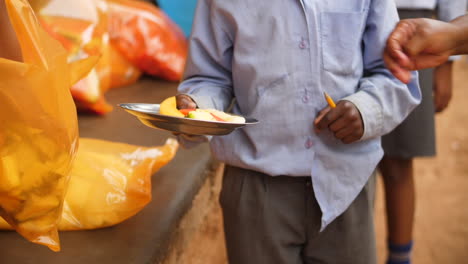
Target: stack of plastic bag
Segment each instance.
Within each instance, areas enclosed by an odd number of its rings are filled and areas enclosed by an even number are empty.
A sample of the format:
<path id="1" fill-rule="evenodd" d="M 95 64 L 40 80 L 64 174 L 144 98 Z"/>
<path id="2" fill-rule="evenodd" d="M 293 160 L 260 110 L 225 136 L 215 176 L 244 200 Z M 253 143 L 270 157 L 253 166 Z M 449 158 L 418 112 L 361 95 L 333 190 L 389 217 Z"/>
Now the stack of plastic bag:
<path id="1" fill-rule="evenodd" d="M 105 114 L 113 108 L 105 101 L 104 94 L 108 89 L 127 85 L 137 81 L 142 72 L 171 81 L 179 81 L 182 75 L 187 53 L 187 45 L 185 37 L 180 29 L 161 11 L 156 7 L 148 3 L 126 0 L 52 0 L 45 2 L 41 0 L 30 0 L 36 5 L 42 25 L 55 38 L 60 41 L 69 53 L 68 58 L 70 62 L 84 58 L 91 55 L 100 56 L 100 60 L 94 69 L 82 80 L 72 87 L 72 94 L 79 110 L 99 114 Z"/>
<path id="2" fill-rule="evenodd" d="M 45 245 L 56 251 L 60 250 L 57 227 L 62 211 L 63 200 L 70 176 L 69 172 L 78 146 L 78 131 L 76 110 L 68 87 L 84 76 L 96 64 L 96 59 L 89 59 L 85 61 L 78 61 L 71 65 L 67 62 L 67 54 L 62 46 L 41 28 L 31 8 L 26 0 L 6 0 L 7 9 L 21 47 L 24 62 L 12 61 L 0 58 L 0 215 L 19 233 L 30 241 Z"/>
<path id="3" fill-rule="evenodd" d="M 68 50 L 68 61 L 71 62 L 85 58 L 89 56 L 99 56 L 100 58 L 98 63 L 86 77 L 81 80 L 71 88 L 72 94 L 78 109 L 81 111 L 92 112 L 98 114 L 105 114 L 113 109 L 105 100 L 103 93 L 110 87 L 110 58 L 107 15 L 107 9 L 105 5 L 99 5 L 97 1 L 91 0 L 69 1 L 71 0 L 52 0 L 43 5 L 38 11 L 41 23 L 48 33 L 60 42 Z"/>
<path id="4" fill-rule="evenodd" d="M 172 81 L 179 81 L 182 76 L 185 64 L 187 53 L 187 43 L 184 35 L 181 29 L 166 16 L 162 11 L 151 4 L 137 1 L 123 0 L 108 0 L 109 6 L 109 11 L 110 35 L 111 41 L 124 56 L 141 70 L 148 74 Z"/>
<path id="5" fill-rule="evenodd" d="M 24 62 L 18 62 L 0 58 L 0 104 L 2 108 L 0 112 L 0 215 L 5 221 L 1 227 L 14 229 L 21 235 L 32 242 L 44 245 L 55 251 L 60 251 L 58 228 L 65 230 L 92 229 L 116 224 L 134 215 L 151 200 L 151 175 L 173 158 L 178 146 L 176 140 L 170 139 L 161 147 L 147 148 L 89 139 L 80 140 L 80 149 L 77 155 L 78 139 L 78 127 L 76 110 L 69 87 L 78 80 L 84 77 L 97 62 L 97 57 L 92 57 L 69 64 L 67 60 L 68 54 L 63 47 L 43 30 L 26 0 L 6 0 L 8 11 L 22 50 Z"/>

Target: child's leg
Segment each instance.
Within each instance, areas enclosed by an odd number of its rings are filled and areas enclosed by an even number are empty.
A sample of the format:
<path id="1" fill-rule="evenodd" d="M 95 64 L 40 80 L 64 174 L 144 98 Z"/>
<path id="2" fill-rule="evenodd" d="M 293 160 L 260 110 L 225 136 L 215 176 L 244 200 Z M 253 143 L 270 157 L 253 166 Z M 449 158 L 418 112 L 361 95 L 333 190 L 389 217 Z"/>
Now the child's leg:
<path id="1" fill-rule="evenodd" d="M 387 263 L 410 263 L 410 257 L 412 242 L 412 233 L 415 204 L 415 190 L 413 177 L 412 160 L 414 158 L 435 155 L 435 134 L 433 92 L 433 69 L 424 69 L 419 72 L 419 79 L 422 95 L 422 103 L 393 131 L 382 138 L 382 144 L 385 155 L 383 160 L 379 166 L 384 178 L 384 185 L 386 196 L 387 213 L 389 258 Z M 432 11 L 399 10 L 400 18 L 429 17 L 432 15 Z M 392 261 L 398 258 L 398 262 Z"/>
<path id="2" fill-rule="evenodd" d="M 223 211 L 225 232 L 229 263 L 234 264 L 303 264 L 301 253 L 307 238 L 305 222 L 307 210 L 320 211 L 316 203 L 306 204 L 307 195 L 310 191 L 307 181 L 310 177 L 291 177 L 281 176 L 273 177 L 243 169 L 227 166 L 224 177 L 220 200 Z M 311 223 L 318 227 L 320 216 Z"/>
<path id="3" fill-rule="evenodd" d="M 375 189 L 375 177 L 373 174 L 367 184 L 355 200 L 345 212 L 335 220 L 321 233 L 313 233 L 305 247 L 304 252 L 304 263 L 309 264 L 319 263 L 334 264 L 376 264 L 376 252 L 375 237 L 373 215 L 373 209 Z"/>
<path id="4" fill-rule="evenodd" d="M 384 183 L 387 218 L 388 235 L 389 243 L 396 245 L 404 245 L 410 243 L 412 240 L 412 234 L 414 217 L 415 203 L 415 187 L 414 187 L 412 159 L 401 159 L 388 157 L 384 157 L 379 166 L 382 174 Z"/>

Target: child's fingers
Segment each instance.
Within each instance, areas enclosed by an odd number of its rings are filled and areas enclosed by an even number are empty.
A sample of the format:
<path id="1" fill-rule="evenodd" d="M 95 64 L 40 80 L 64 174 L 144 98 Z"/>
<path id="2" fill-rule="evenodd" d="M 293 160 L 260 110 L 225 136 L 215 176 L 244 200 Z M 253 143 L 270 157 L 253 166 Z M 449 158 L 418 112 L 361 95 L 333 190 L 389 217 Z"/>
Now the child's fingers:
<path id="1" fill-rule="evenodd" d="M 329 127 L 330 130 L 335 133 L 341 130 L 347 126 L 351 121 L 349 117 L 345 115 L 343 115 L 340 117 L 335 121 L 330 124 Z"/>
<path id="2" fill-rule="evenodd" d="M 327 107 L 325 108 L 318 113 L 317 116 L 314 121 L 314 125 L 317 125 L 322 119 L 331 109 L 330 107 Z"/>
<path id="3" fill-rule="evenodd" d="M 195 102 L 190 97 L 186 95 L 181 94 L 176 96 L 176 104 L 178 109 L 195 109 L 197 106 Z"/>
<path id="4" fill-rule="evenodd" d="M 324 115 L 319 118 L 317 118 L 318 122 L 316 122 L 316 128 L 319 132 L 324 129 L 327 129 L 331 123 L 332 123 L 344 114 L 345 112 L 343 106 L 342 108 L 339 102 L 336 108 L 331 109 Z"/>
<path id="5" fill-rule="evenodd" d="M 349 136 L 354 133 L 355 128 L 352 126 L 347 126 L 334 133 L 336 138 L 342 140 L 348 136 Z"/>
<path id="6" fill-rule="evenodd" d="M 342 142 L 345 144 L 349 144 L 354 142 L 360 139 L 360 137 L 356 135 L 354 134 L 355 133 L 351 134 L 342 139 Z"/>

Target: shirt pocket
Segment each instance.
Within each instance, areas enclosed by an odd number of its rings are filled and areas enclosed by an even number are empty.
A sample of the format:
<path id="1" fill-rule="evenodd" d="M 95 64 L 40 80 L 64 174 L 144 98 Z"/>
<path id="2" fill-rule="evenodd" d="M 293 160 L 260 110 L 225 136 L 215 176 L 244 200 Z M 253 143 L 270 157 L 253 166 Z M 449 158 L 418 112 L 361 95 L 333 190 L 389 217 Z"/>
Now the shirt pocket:
<path id="1" fill-rule="evenodd" d="M 359 74 L 362 72 L 359 69 L 362 64 L 362 55 L 361 46 L 365 17 L 365 12 L 327 12 L 323 11 L 320 15 L 322 62 L 324 70 L 337 74 L 345 75 L 350 74 Z"/>

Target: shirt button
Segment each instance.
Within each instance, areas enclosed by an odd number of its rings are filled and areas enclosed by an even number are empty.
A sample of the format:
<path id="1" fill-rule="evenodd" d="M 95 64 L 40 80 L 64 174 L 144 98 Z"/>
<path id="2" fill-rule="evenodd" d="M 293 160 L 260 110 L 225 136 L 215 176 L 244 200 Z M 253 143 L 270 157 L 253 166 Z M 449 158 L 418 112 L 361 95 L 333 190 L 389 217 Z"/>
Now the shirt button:
<path id="1" fill-rule="evenodd" d="M 307 44 L 305 40 L 301 40 L 299 44 L 299 48 L 302 49 L 303 49 L 307 48 Z"/>
<path id="2" fill-rule="evenodd" d="M 309 96 L 308 95 L 304 95 L 302 98 L 302 102 L 304 103 L 308 103 L 309 101 Z"/>
<path id="3" fill-rule="evenodd" d="M 308 138 L 305 143 L 305 148 L 308 149 L 312 148 L 313 144 L 313 142 L 311 138 Z"/>

